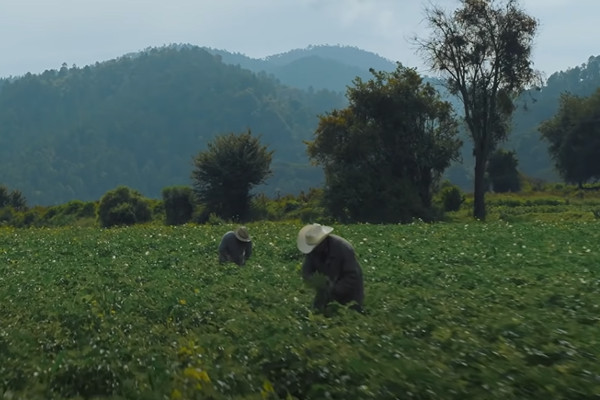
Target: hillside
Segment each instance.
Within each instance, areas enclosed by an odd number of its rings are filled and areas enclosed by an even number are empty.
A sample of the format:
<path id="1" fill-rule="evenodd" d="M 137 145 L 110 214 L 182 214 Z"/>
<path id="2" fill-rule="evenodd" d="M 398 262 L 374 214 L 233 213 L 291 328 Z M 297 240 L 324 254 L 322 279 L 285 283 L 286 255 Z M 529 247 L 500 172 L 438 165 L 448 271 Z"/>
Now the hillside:
<path id="1" fill-rule="evenodd" d="M 264 72 L 273 76 L 283 84 L 303 89 L 325 89 L 345 93 L 347 87 L 357 76 L 364 80 L 371 78 L 370 68 L 381 71 L 394 71 L 397 64 L 374 53 L 347 46 L 311 46 L 305 49 L 297 49 L 284 53 L 270 56 L 264 59 L 253 59 L 238 53 L 231 53 L 224 50 L 205 49 L 213 54 L 220 56 L 224 63 L 238 65 L 257 73 Z"/>
<path id="2" fill-rule="evenodd" d="M 318 121 L 318 114 L 343 105 L 345 100 L 341 94 L 324 91 L 307 92 L 282 85 L 274 78 L 221 62 L 218 58 L 197 47 L 190 46 L 178 47 L 173 46 L 154 49 L 85 67 L 46 71 L 40 75 L 28 74 L 16 80 L 3 82 L 0 91 L 0 180 L 4 185 L 21 190 L 31 204 L 57 204 L 73 199 L 94 200 L 115 186 L 123 184 L 139 190 L 146 196 L 158 198 L 163 187 L 191 183 L 192 158 L 217 134 L 250 130 L 275 152 L 273 165 L 274 175 L 263 190 L 270 194 L 277 192 L 292 193 L 321 184 L 322 171 L 309 166 L 303 141 L 310 139 Z"/>

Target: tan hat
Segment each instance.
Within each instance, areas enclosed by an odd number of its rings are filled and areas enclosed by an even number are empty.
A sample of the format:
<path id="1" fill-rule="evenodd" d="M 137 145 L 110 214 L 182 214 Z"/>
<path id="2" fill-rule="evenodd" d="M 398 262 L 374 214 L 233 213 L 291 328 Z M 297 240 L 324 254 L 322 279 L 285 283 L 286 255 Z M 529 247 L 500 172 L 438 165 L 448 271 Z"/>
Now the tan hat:
<path id="1" fill-rule="evenodd" d="M 249 242 L 252 240 L 251 239 L 248 232 L 246 227 L 242 226 L 238 227 L 234 230 L 234 233 L 237 239 L 244 242 Z"/>
<path id="2" fill-rule="evenodd" d="M 331 227 L 318 224 L 311 224 L 303 227 L 299 232 L 297 240 L 297 244 L 298 248 L 302 253 L 307 254 L 309 253 L 325 239 L 334 229 Z"/>

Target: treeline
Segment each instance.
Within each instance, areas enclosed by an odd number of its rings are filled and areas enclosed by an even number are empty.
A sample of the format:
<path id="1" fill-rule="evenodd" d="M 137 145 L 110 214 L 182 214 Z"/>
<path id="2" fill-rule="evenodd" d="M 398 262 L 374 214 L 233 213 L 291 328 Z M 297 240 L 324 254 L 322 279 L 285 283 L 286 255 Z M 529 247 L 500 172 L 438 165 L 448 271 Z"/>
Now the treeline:
<path id="1" fill-rule="evenodd" d="M 189 223 L 196 224 L 217 224 L 237 222 L 207 211 L 205 204 L 197 202 L 190 186 L 172 186 L 163 188 L 160 199 L 147 198 L 136 190 L 125 186 L 120 186 L 110 190 L 97 200 L 91 201 L 72 200 L 63 204 L 51 206 L 15 207 L 9 204 L 0 207 L 0 227 L 28 228 L 93 226 L 100 227 L 123 226 L 141 224 L 181 225 Z M 284 221 L 299 220 L 306 223 L 317 221 L 333 223 L 336 219 L 328 214 L 323 204 L 323 189 L 311 189 L 296 195 L 291 194 L 275 197 L 270 197 L 261 193 L 252 198 L 246 221 Z M 446 211 L 457 211 L 465 200 L 465 195 L 456 187 L 446 183 L 435 197 L 435 206 L 441 218 Z"/>

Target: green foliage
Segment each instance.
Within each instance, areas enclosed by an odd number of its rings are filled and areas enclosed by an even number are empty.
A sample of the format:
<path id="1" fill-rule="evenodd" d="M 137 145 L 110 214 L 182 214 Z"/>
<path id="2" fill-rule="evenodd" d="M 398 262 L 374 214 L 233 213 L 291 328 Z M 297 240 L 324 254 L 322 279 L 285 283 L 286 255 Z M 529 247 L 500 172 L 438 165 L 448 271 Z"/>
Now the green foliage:
<path id="1" fill-rule="evenodd" d="M 354 82 L 354 87 L 349 87 L 347 94 L 350 104 L 347 108 L 322 115 L 313 141 L 308 143 L 308 153 L 312 160 L 324 168 L 326 183 L 323 199 L 328 212 L 340 221 L 389 222 L 409 221 L 413 218 L 426 218 L 431 206 L 431 191 L 442 173 L 457 156 L 460 142 L 456 137 L 457 124 L 453 117 L 450 104 L 441 100 L 439 95 L 431 85 L 425 84 L 415 70 L 398 65 L 393 73 L 371 71 L 374 79 L 364 82 L 358 77 Z"/>
<path id="2" fill-rule="evenodd" d="M 526 193 L 492 193 L 487 195 L 487 205 L 489 209 L 489 221 L 502 220 L 512 222 L 535 222 L 539 221 L 550 222 L 571 221 L 590 222 L 596 219 L 594 213 L 600 206 L 600 191 L 587 191 L 583 195 L 573 187 L 564 187 L 558 190 L 549 184 L 544 191 Z M 456 213 L 452 219 L 458 220 Z"/>
<path id="3" fill-rule="evenodd" d="M 251 219 L 255 221 L 263 220 L 276 221 L 300 221 L 305 223 L 316 222 L 330 223 L 332 218 L 327 218 L 327 213 L 322 204 L 323 196 L 323 190 L 312 188 L 307 193 L 302 192 L 297 196 L 287 195 L 271 199 L 264 195 L 258 195 L 253 198 L 251 208 Z"/>
<path id="4" fill-rule="evenodd" d="M 124 186 L 120 186 L 108 192 L 100 199 L 98 210 L 98 220 L 102 227 L 109 227 L 121 225 L 131 225 L 150 221 L 152 217 L 152 213 L 148 201 L 137 191 Z"/>
<path id="5" fill-rule="evenodd" d="M 448 212 L 451 211 L 458 211 L 465 200 L 465 196 L 458 186 L 450 184 L 451 183 L 447 182 L 443 184 L 438 196 L 440 200 L 444 211 Z"/>
<path id="6" fill-rule="evenodd" d="M 74 200 L 62 205 L 46 207 L 38 206 L 19 211 L 11 207 L 2 213 L 3 217 L 3 224 L 21 228 L 24 227 L 49 227 L 72 226 L 96 226 L 96 202 L 83 202 L 78 200 Z"/>
<path id="7" fill-rule="evenodd" d="M 588 181 L 600 179 L 600 133 L 600 88 L 595 93 L 585 99 L 568 93 L 562 95 L 558 112 L 550 119 L 542 123 L 539 128 L 542 135 L 550 144 L 549 149 L 556 166 L 566 183 L 576 183 L 581 186 Z"/>
<path id="8" fill-rule="evenodd" d="M 63 205 L 48 207 L 42 217 L 36 221 L 35 226 L 64 226 L 81 224 L 82 221 L 87 220 L 92 221 L 95 219 L 97 211 L 97 202 L 85 202 L 78 200 L 72 200 Z"/>
<path id="9" fill-rule="evenodd" d="M 214 213 L 220 217 L 229 220 L 243 221 L 248 218 L 251 196 L 250 191 L 253 187 L 262 183 L 271 175 L 270 167 L 273 151 L 268 151 L 266 146 L 261 145 L 259 138 L 252 136 L 250 129 L 246 132 L 238 135 L 232 133 L 218 136 L 210 143 L 205 151 L 201 151 L 194 159 L 194 167 L 192 174 L 194 192 L 197 198 L 205 207 L 205 213 Z"/>
<path id="10" fill-rule="evenodd" d="M 193 193 L 191 188 L 186 186 L 174 186 L 163 188 L 162 195 L 166 217 L 165 221 L 167 225 L 177 225 L 184 224 L 190 221 L 192 218 L 194 207 Z"/>
<path id="11" fill-rule="evenodd" d="M 462 100 L 465 122 L 473 143 L 473 154 L 475 159 L 474 176 L 474 203 L 473 216 L 481 220 L 485 219 L 485 170 L 488 159 L 495 147 L 507 137 L 509 121 L 514 109 L 513 102 L 526 86 L 539 80 L 531 62 L 531 50 L 538 23 L 520 8 L 517 0 L 507 0 L 502 2 L 484 1 L 461 1 L 462 7 L 451 13 L 437 6 L 426 9 L 426 20 L 433 33 L 429 39 L 419 40 L 418 44 L 433 68 L 446 75 L 446 84 L 451 94 L 456 95 Z"/>
<path id="12" fill-rule="evenodd" d="M 21 191 L 15 189 L 10 192 L 7 187 L 3 185 L 0 185 L 0 208 L 7 207 L 11 207 L 17 211 L 23 211 L 27 209 L 26 199 L 25 198 Z"/>
<path id="13" fill-rule="evenodd" d="M 30 399 L 102 398 L 107 399 L 398 399 L 486 399 L 495 400 L 595 398 L 600 375 L 597 300 L 600 296 L 597 239 L 600 222 L 509 223 L 500 221 L 477 224 L 335 225 L 336 231 L 353 243 L 364 270 L 366 294 L 364 315 L 336 306 L 330 318 L 314 314 L 310 308 L 314 292 L 305 287 L 298 270 L 302 258 L 294 245 L 300 223 L 264 223 L 249 225 L 257 248 L 246 268 L 218 264 L 216 246 L 226 226 L 137 226 L 109 229 L 86 228 L 60 229 L 0 229 L 0 298 L 7 299 L 2 304 L 0 391 L 5 398 Z"/>
<path id="14" fill-rule="evenodd" d="M 518 163 L 515 152 L 502 149 L 497 149 L 490 157 L 487 168 L 488 177 L 491 183 L 493 190 L 500 193 L 507 192 L 516 192 L 520 191 L 521 187 L 520 175 L 517 169 Z"/>

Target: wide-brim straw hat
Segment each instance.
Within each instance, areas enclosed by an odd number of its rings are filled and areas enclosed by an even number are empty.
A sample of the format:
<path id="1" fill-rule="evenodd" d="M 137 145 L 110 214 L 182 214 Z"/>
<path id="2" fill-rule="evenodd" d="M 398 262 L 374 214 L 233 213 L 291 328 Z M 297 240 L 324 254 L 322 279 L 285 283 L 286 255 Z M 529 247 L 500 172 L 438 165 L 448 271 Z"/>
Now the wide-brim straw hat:
<path id="1" fill-rule="evenodd" d="M 246 227 L 240 226 L 242 227 L 239 227 L 234 230 L 234 234 L 238 240 L 245 242 L 249 242 L 252 240 L 251 239 L 247 230 Z"/>
<path id="2" fill-rule="evenodd" d="M 310 224 L 303 227 L 299 232 L 297 240 L 297 246 L 300 251 L 305 254 L 309 253 L 325 239 L 334 229 L 331 227 L 318 224 Z"/>

